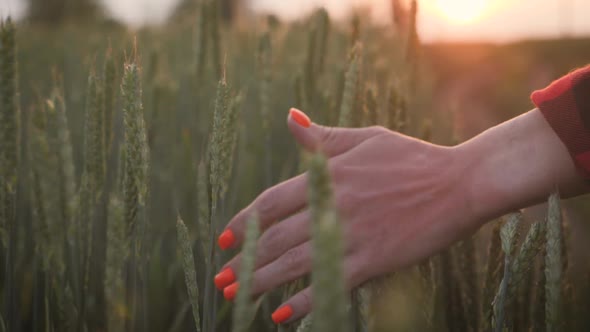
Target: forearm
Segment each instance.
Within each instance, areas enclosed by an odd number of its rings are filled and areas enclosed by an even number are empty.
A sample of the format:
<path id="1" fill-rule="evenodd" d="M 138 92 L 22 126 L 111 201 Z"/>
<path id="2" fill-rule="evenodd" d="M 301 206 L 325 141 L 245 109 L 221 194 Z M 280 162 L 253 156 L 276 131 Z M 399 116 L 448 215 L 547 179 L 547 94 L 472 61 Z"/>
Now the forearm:
<path id="1" fill-rule="evenodd" d="M 585 193 L 587 189 L 567 149 L 546 121 L 540 111 L 536 109 L 490 129 L 456 148 L 465 166 L 465 180 L 471 209 L 481 223 L 508 212 L 544 201 L 552 191 L 559 190 L 562 196 L 569 197 Z"/>

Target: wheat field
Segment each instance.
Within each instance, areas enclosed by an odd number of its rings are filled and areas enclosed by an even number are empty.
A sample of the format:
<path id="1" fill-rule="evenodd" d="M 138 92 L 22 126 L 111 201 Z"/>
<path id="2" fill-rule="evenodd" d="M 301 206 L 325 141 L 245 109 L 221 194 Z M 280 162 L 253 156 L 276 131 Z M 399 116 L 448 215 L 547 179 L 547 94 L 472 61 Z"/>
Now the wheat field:
<path id="1" fill-rule="evenodd" d="M 407 25 L 375 26 L 359 11 L 346 22 L 334 22 L 322 8 L 301 21 L 286 23 L 273 16 L 256 17 L 247 21 L 223 22 L 217 1 L 205 0 L 192 11 L 163 27 L 133 31 L 109 21 L 86 25 L 68 24 L 49 29 L 2 19 L 0 34 L 0 281 L 3 307 L 0 313 L 0 331 L 350 331 L 584 331 L 590 328 L 590 269 L 572 271 L 569 224 L 562 211 L 559 194 L 550 195 L 543 217 L 533 220 L 516 211 L 420 264 L 365 284 L 351 294 L 345 292 L 342 271 L 342 238 L 324 155 L 303 155 L 287 132 L 285 121 L 289 107 L 304 109 L 318 123 L 331 126 L 362 127 L 376 125 L 448 146 L 459 143 L 448 114 L 433 113 L 433 77 L 416 29 L 416 1 L 412 8 Z M 216 249 L 216 238 L 230 218 L 266 187 L 308 171 L 311 185 L 309 196 L 313 217 L 313 274 L 254 300 L 248 296 L 259 229 L 255 215 L 248 223 L 239 280 L 241 286 L 234 304 L 226 301 L 213 285 L 213 277 L 232 254 Z M 314 287 L 314 313 L 297 323 L 276 327 L 269 316 L 283 299 L 310 284 Z"/>

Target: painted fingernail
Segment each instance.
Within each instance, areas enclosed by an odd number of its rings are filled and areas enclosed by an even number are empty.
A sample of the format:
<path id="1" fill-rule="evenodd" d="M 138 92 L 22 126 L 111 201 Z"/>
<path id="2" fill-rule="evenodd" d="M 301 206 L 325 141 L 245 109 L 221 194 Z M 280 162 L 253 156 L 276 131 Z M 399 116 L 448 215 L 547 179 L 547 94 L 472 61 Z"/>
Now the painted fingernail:
<path id="1" fill-rule="evenodd" d="M 223 250 L 225 250 L 229 248 L 234 244 L 235 238 L 233 231 L 229 229 L 227 229 L 220 235 L 218 239 L 218 243 L 219 247 Z"/>
<path id="2" fill-rule="evenodd" d="M 229 301 L 232 301 L 235 297 L 239 287 L 239 283 L 236 282 L 224 288 L 223 292 L 224 294 L 225 299 Z"/>
<path id="3" fill-rule="evenodd" d="M 291 306 L 290 305 L 286 305 L 276 310 L 272 315 L 272 319 L 275 324 L 280 324 L 284 322 L 290 318 L 293 314 L 293 310 Z"/>
<path id="4" fill-rule="evenodd" d="M 227 268 L 223 270 L 214 277 L 214 282 L 216 286 L 219 290 L 223 290 L 224 288 L 232 283 L 236 280 L 236 277 L 232 269 L 228 267 L 229 268 Z"/>
<path id="5" fill-rule="evenodd" d="M 291 108 L 289 112 L 290 112 L 290 116 L 301 126 L 305 128 L 309 128 L 311 125 L 311 121 L 309 117 L 306 114 L 299 110 L 294 108 Z"/>

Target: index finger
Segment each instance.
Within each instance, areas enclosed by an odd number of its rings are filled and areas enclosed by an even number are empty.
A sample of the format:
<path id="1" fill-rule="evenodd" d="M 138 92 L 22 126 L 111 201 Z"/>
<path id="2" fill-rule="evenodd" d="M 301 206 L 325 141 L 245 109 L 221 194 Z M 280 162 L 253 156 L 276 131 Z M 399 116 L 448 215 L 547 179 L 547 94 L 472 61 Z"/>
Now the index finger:
<path id="1" fill-rule="evenodd" d="M 244 233 L 247 219 L 256 211 L 262 232 L 276 221 L 284 219 L 304 207 L 306 203 L 307 183 L 307 175 L 301 174 L 266 190 L 261 194 L 249 205 L 232 218 L 221 235 L 218 240 L 219 247 L 223 250 L 230 248 L 238 247 L 244 241 Z"/>

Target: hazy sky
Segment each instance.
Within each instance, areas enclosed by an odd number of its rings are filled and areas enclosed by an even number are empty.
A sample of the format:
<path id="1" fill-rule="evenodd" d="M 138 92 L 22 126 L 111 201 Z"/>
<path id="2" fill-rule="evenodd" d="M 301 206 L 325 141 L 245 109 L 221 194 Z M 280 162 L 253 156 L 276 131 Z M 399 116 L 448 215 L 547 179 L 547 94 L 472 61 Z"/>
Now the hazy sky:
<path id="1" fill-rule="evenodd" d="M 481 39 L 501 41 L 535 37 L 558 36 L 565 32 L 575 35 L 590 35 L 590 20 L 586 18 L 590 10 L 590 0 L 421 0 L 419 31 L 425 40 L 440 40 Z M 373 14 L 376 19 L 382 21 L 388 20 L 390 15 L 389 4 L 391 0 L 250 0 L 253 8 L 258 10 L 275 12 L 285 17 L 294 18 L 307 13 L 316 6 L 323 5 L 335 16 L 342 17 L 354 6 L 370 5 L 373 9 Z M 102 0 L 109 12 L 114 16 L 135 25 L 162 22 L 180 0 Z M 12 14 L 18 17 L 24 10 L 24 0 L 0 0 L 0 15 Z"/>

